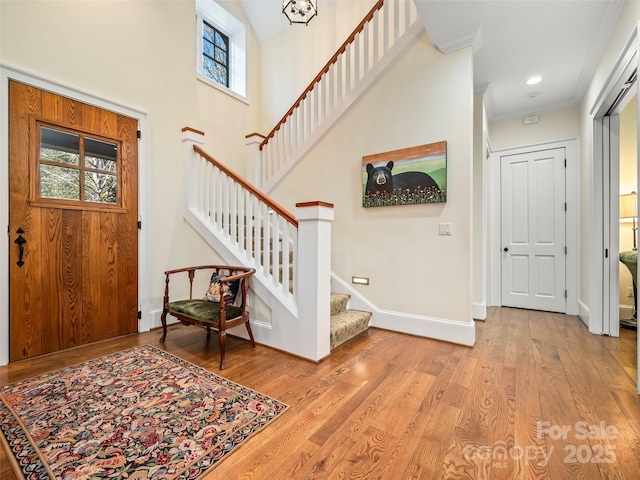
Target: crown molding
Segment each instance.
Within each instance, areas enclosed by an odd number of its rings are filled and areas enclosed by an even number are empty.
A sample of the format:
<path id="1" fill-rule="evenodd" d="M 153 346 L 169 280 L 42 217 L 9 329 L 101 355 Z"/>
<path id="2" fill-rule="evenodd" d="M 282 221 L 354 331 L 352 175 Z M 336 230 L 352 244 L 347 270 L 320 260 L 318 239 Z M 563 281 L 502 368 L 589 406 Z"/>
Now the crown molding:
<path id="1" fill-rule="evenodd" d="M 436 42 L 435 47 L 444 54 L 450 53 L 464 47 L 470 46 L 473 48 L 473 52 L 476 53 L 482 48 L 482 27 L 476 27 L 462 32 L 442 41 Z"/>

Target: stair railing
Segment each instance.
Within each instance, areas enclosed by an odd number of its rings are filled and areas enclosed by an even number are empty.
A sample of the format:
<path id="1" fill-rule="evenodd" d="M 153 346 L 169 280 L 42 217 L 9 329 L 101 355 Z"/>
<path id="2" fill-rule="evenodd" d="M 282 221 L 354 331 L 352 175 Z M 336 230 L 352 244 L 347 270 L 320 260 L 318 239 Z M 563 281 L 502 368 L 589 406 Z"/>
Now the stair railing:
<path id="1" fill-rule="evenodd" d="M 330 351 L 330 301 L 331 225 L 334 218 L 333 205 L 322 201 L 297 202 L 294 216 L 251 184 L 202 149 L 204 142 L 204 132 L 186 126 L 183 130 L 182 142 L 187 163 L 186 174 L 187 179 L 185 219 L 215 252 L 228 264 L 250 266 L 257 269 L 250 286 L 251 323 L 256 342 L 316 361 L 326 357 Z"/>
<path id="2" fill-rule="evenodd" d="M 262 188 L 269 185 L 273 180 L 291 160 L 297 160 L 301 150 L 312 145 L 347 107 L 368 84 L 364 81 L 388 65 L 388 53 L 399 48 L 405 33 L 422 30 L 415 6 L 411 0 L 379 0 L 322 69 L 282 118 L 260 144 L 261 162 L 258 183 Z M 380 61 L 387 56 L 387 63 Z"/>
<path id="3" fill-rule="evenodd" d="M 215 228 L 219 236 L 243 256 L 246 265 L 251 265 L 271 282 L 271 288 L 288 298 L 292 297 L 294 285 L 292 276 L 297 252 L 298 236 L 298 223 L 293 215 L 244 179 L 207 153 L 197 145 L 193 145 L 196 160 L 194 178 L 196 183 L 190 192 L 190 206 Z"/>

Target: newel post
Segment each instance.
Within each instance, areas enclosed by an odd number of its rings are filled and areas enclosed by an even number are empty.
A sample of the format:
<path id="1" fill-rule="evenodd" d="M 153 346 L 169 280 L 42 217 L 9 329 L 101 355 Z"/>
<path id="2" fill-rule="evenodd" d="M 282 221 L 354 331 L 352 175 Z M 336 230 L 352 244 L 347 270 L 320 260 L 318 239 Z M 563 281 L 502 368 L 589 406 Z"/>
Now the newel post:
<path id="1" fill-rule="evenodd" d="M 187 208 L 198 207 L 198 197 L 199 191 L 197 183 L 198 177 L 197 173 L 198 169 L 199 156 L 193 149 L 194 145 L 202 146 L 204 143 L 204 132 L 185 126 L 182 130 L 183 154 L 187 161 Z"/>
<path id="2" fill-rule="evenodd" d="M 299 338 L 303 339 L 305 354 L 316 360 L 320 360 L 330 354 L 330 307 L 331 241 L 331 224 L 334 218 L 333 204 L 319 201 L 296 203 L 296 218 L 298 222 L 297 293 L 298 291 Z"/>
<path id="3" fill-rule="evenodd" d="M 264 141 L 265 137 L 263 135 L 254 132 L 246 136 L 247 153 L 245 166 L 246 170 L 247 179 L 250 183 L 259 188 L 262 188 L 262 156 L 260 148 L 260 144 Z"/>

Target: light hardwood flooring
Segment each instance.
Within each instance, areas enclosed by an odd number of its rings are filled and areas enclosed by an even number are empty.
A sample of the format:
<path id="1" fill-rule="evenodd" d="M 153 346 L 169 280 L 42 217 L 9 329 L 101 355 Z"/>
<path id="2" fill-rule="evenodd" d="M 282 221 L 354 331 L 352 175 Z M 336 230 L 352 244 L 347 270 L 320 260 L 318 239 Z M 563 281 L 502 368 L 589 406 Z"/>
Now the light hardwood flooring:
<path id="1" fill-rule="evenodd" d="M 219 372 L 216 336 L 195 327 L 172 326 L 163 349 L 189 361 L 288 404 L 290 409 L 222 461 L 206 478 L 217 479 L 295 480 L 300 479 L 585 479 L 640 479 L 640 399 L 636 390 L 636 331 L 622 329 L 620 338 L 591 335 L 578 317 L 506 308 L 490 308 L 486 322 L 476 322 L 476 346 L 472 348 L 372 328 L 338 348 L 318 365 L 260 345 L 253 351 L 246 341 L 231 337 L 227 343 L 227 370 Z M 159 330 L 143 334 L 129 336 L 17 363 L 0 368 L 0 385 L 140 344 L 159 345 Z M 0 479 L 15 479 L 4 453 L 0 452 Z"/>

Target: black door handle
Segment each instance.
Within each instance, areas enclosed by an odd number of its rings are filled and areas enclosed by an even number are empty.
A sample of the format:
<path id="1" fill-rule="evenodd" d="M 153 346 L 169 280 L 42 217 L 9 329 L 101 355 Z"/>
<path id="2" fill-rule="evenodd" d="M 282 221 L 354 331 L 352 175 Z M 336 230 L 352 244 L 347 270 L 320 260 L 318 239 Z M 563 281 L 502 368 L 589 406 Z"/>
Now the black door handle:
<path id="1" fill-rule="evenodd" d="M 508 247 L 504 247 L 503 251 L 504 249 L 504 252 L 508 252 L 509 248 L 508 250 Z"/>
<path id="2" fill-rule="evenodd" d="M 18 235 L 14 243 L 18 244 L 19 250 L 19 258 L 17 262 L 18 267 L 22 267 L 24 264 L 23 260 L 25 244 L 27 243 L 27 240 L 21 235 L 26 232 L 21 228 L 20 227 L 16 232 Z"/>

